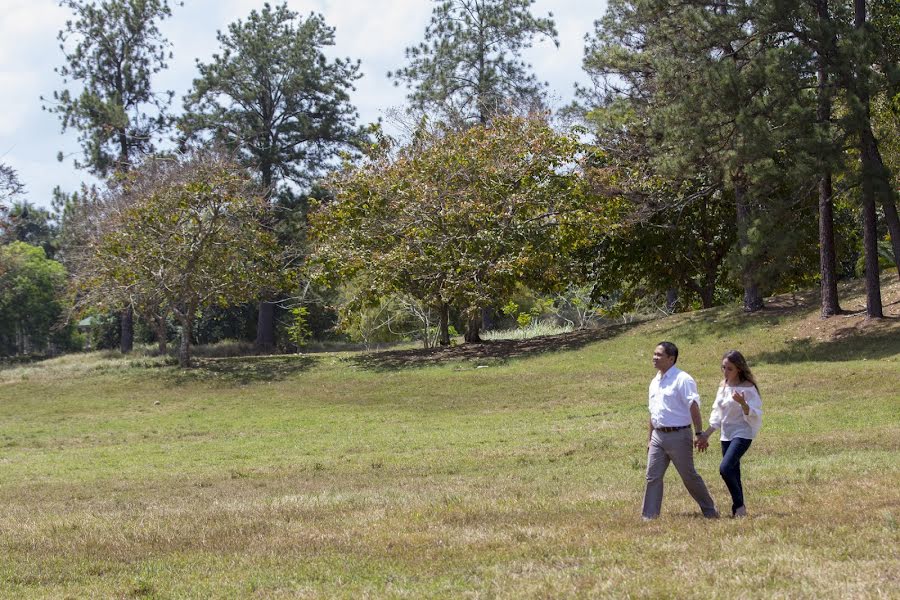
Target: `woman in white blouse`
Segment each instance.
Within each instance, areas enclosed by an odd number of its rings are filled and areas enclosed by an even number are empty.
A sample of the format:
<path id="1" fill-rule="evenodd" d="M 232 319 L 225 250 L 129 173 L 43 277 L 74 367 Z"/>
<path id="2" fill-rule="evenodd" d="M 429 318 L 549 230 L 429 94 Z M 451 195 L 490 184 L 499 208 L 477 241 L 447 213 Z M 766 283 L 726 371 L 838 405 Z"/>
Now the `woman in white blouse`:
<path id="1" fill-rule="evenodd" d="M 705 448 L 708 444 L 708 438 L 717 429 L 721 429 L 721 441 L 723 458 L 720 467 L 720 473 L 732 497 L 732 513 L 734 517 L 742 517 L 746 515 L 740 469 L 740 460 L 756 436 L 762 424 L 762 402 L 755 379 L 743 355 L 734 349 L 724 354 L 721 366 L 724 378 L 719 388 L 710 416 L 708 429 L 702 433 L 697 443 L 699 447 Z"/>

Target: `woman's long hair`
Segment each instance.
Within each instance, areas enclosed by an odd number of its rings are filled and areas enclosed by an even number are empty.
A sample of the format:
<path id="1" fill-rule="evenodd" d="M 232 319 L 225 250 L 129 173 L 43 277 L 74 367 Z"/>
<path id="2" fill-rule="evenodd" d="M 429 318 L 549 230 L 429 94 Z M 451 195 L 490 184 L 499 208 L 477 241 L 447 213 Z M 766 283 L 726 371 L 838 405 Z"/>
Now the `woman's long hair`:
<path id="1" fill-rule="evenodd" d="M 738 371 L 739 380 L 743 382 L 748 381 L 759 391 L 758 386 L 750 368 L 744 356 L 738 350 L 729 350 L 723 355 L 723 359 L 727 359 Z"/>

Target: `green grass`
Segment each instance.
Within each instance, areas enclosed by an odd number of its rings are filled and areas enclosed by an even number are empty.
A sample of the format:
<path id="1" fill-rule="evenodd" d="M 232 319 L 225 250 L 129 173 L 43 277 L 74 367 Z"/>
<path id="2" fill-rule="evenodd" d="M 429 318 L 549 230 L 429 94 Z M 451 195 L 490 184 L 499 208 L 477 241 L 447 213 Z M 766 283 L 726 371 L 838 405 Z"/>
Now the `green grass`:
<path id="1" fill-rule="evenodd" d="M 858 316 L 821 323 L 809 303 L 747 317 L 728 307 L 601 332 L 561 336 L 542 345 L 502 346 L 510 356 L 408 351 L 370 355 L 338 353 L 278 357 L 203 359 L 201 368 L 182 373 L 159 358 L 119 359 L 97 353 L 0 371 L 0 598 L 476 597 L 885 598 L 900 596 L 900 318 L 865 325 Z M 764 428 L 743 462 L 749 519 L 704 521 L 670 468 L 661 520 L 645 525 L 639 518 L 645 463 L 646 392 L 652 348 L 661 338 L 677 341 L 683 354 L 679 364 L 697 378 L 707 416 L 722 351 L 736 346 L 747 354 L 761 384 L 765 413 Z M 714 451 L 698 457 L 698 467 L 722 508 L 730 504 Z M 886 303 L 900 299 L 896 283 L 886 291 Z"/>

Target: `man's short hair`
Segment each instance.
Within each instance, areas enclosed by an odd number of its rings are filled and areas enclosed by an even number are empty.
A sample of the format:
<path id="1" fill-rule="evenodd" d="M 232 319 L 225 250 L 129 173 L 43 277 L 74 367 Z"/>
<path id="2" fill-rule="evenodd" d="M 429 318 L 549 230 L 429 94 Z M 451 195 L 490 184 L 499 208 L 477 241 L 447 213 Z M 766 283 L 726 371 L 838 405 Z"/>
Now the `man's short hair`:
<path id="1" fill-rule="evenodd" d="M 677 347 L 674 343 L 667 341 L 662 341 L 657 345 L 663 347 L 666 354 L 675 360 L 672 362 L 677 362 L 679 352 Z"/>

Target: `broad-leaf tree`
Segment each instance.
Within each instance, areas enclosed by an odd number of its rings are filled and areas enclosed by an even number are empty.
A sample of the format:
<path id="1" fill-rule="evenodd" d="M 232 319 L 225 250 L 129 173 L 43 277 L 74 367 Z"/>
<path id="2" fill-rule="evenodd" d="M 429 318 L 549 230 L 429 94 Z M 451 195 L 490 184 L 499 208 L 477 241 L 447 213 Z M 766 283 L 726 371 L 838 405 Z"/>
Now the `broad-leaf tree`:
<path id="1" fill-rule="evenodd" d="M 233 23 L 218 38 L 221 49 L 208 64 L 198 63 L 199 74 L 184 102 L 186 112 L 179 125 L 186 135 L 206 139 L 211 138 L 238 153 L 244 164 L 254 170 L 267 194 L 285 192 L 288 185 L 303 193 L 334 164 L 339 153 L 351 149 L 359 137 L 355 110 L 348 97 L 354 83 L 360 76 L 358 60 L 328 58 L 325 53 L 334 43 L 334 28 L 328 26 L 321 15 L 311 14 L 304 19 L 283 4 L 273 8 L 267 3 L 260 11 L 252 11 L 246 20 Z M 274 304 L 261 302 L 257 330 L 257 347 L 270 350 L 274 344 Z"/>
<path id="2" fill-rule="evenodd" d="M 334 199 L 312 213 L 313 267 L 318 276 L 336 281 L 355 279 L 355 307 L 378 303 L 384 296 L 399 294 L 414 298 L 440 314 L 440 344 L 449 344 L 448 323 L 451 306 L 466 316 L 468 323 L 466 341 L 477 341 L 481 307 L 506 302 L 518 282 L 528 283 L 538 289 L 564 288 L 569 281 L 571 249 L 583 240 L 586 223 L 597 221 L 589 212 L 586 190 L 576 170 L 582 146 L 573 135 L 557 133 L 540 117 L 497 117 L 489 125 L 460 130 L 444 127 L 421 127 L 412 143 L 393 152 L 382 150 L 359 167 L 349 167 L 330 181 Z"/>
<path id="3" fill-rule="evenodd" d="M 61 264 L 46 257 L 43 249 L 20 241 L 0 246 L 0 354 L 20 354 L 43 350 L 52 336 L 52 329 L 57 323 L 63 311 L 62 304 L 66 278 L 65 270 Z"/>
<path id="4" fill-rule="evenodd" d="M 551 13 L 546 17 L 535 17 L 530 10 L 535 0 L 437 0 L 422 44 L 405 49 L 408 65 L 388 74 L 399 86 L 401 82 L 410 88 L 409 99 L 415 108 L 425 111 L 438 109 L 451 119 L 484 124 L 495 114 L 505 112 L 510 102 L 529 108 L 536 108 L 543 104 L 545 84 L 541 84 L 521 57 L 523 51 L 531 46 L 535 38 L 546 38 L 558 45 L 556 28 Z"/>
<path id="5" fill-rule="evenodd" d="M 109 212 L 109 222 L 93 241 L 76 281 L 80 291 L 116 298 L 127 298 L 141 308 L 153 302 L 157 310 L 173 312 L 181 325 L 180 366 L 187 367 L 190 363 L 191 330 L 198 311 L 211 306 L 226 306 L 246 302 L 277 277 L 279 256 L 275 236 L 262 225 L 268 205 L 245 170 L 232 161 L 217 154 L 204 152 L 183 160 L 152 160 L 112 192 L 117 198 L 112 201 L 120 209 Z"/>
<path id="6" fill-rule="evenodd" d="M 14 241 L 20 241 L 43 248 L 48 258 L 53 259 L 56 248 L 56 230 L 49 210 L 38 207 L 26 200 L 21 200 L 13 203 L 7 215 L 5 225 L 0 228 L 0 242 L 7 243 Z"/>

